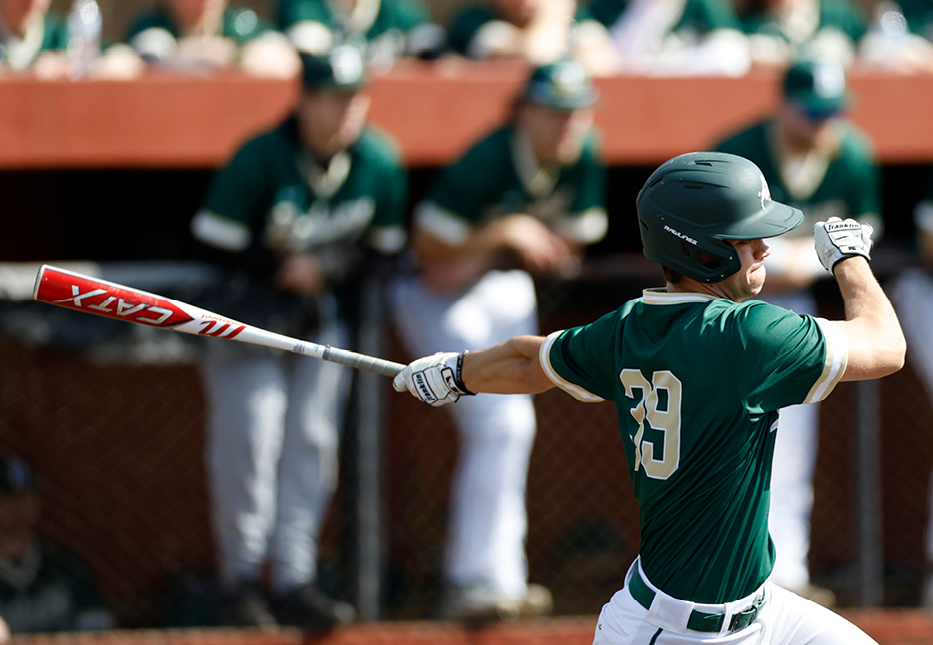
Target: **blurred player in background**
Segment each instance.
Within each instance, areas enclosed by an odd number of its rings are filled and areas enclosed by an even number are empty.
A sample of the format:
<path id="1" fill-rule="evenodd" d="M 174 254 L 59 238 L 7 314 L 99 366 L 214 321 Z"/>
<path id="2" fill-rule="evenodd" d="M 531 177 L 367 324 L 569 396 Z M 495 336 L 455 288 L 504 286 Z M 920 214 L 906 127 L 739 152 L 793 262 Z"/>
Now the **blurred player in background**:
<path id="1" fill-rule="evenodd" d="M 619 60 L 607 30 L 593 15 L 586 4 L 572 0 L 485 0 L 481 2 L 467 3 L 453 19 L 449 27 L 449 44 L 452 51 L 474 60 L 507 59 L 525 60 L 536 67 L 567 57 L 576 58 L 593 75 L 605 76 L 617 73 L 620 69 Z"/>
<path id="2" fill-rule="evenodd" d="M 473 146 L 460 160 L 446 168 L 414 213 L 413 246 L 417 256 L 417 274 L 401 278 L 392 293 L 396 323 L 410 352 L 420 355 L 454 345 L 478 348 L 519 333 L 534 333 L 538 326 L 534 276 L 572 275 L 577 269 L 585 246 L 600 240 L 606 234 L 605 173 L 592 123 L 597 95 L 589 76 L 578 62 L 564 60 L 534 69 L 515 105 L 513 120 Z M 537 427 L 532 397 L 482 396 L 451 409 L 461 440 L 451 496 L 441 616 L 466 619 L 537 615 L 551 610 L 550 592 L 538 585 L 529 585 L 524 545 L 527 528 L 525 493 L 528 463 Z"/>
<path id="3" fill-rule="evenodd" d="M 300 66 L 297 54 L 285 36 L 271 25 L 259 19 L 255 11 L 249 8 L 231 9 L 226 0 L 158 0 L 156 6 L 133 19 L 124 40 L 147 62 L 179 69 L 192 68 L 234 68 L 256 75 L 289 78 L 297 74 Z"/>
<path id="4" fill-rule="evenodd" d="M 880 171 L 867 137 L 844 116 L 850 100 L 843 65 L 831 59 L 804 59 L 785 71 L 782 90 L 783 99 L 775 114 L 718 144 L 715 149 L 745 157 L 756 163 L 764 174 L 774 198 L 804 211 L 805 225 L 771 244 L 776 251 L 766 262 L 770 275 L 761 296 L 770 302 L 802 314 L 817 315 L 819 309 L 811 287 L 825 272 L 812 253 L 812 224 L 830 217 L 851 218 L 873 225 L 876 240 L 883 230 L 880 214 Z M 835 601 L 832 591 L 812 584 L 808 564 L 814 472 L 818 445 L 819 407 L 814 404 L 782 409 L 771 486 L 771 533 L 778 551 L 773 577 L 775 583 L 830 607 Z"/>
<path id="5" fill-rule="evenodd" d="M 430 57 L 437 54 L 444 45 L 445 37 L 443 28 L 432 22 L 428 7 L 423 0 L 343 0 L 339 3 L 328 0 L 278 0 L 278 24 L 300 51 L 315 53 L 343 42 L 351 43 L 364 49 L 369 62 L 380 65 L 389 65 L 400 57 L 416 55 Z"/>
<path id="6" fill-rule="evenodd" d="M 296 110 L 282 125 L 247 142 L 216 176 L 203 206 L 191 222 L 194 237 L 215 252 L 215 259 L 230 269 L 226 299 L 211 305 L 216 311 L 272 331 L 340 347 L 350 347 L 348 315 L 354 285 L 367 266 L 402 249 L 406 240 L 404 221 L 407 196 L 407 174 L 394 143 L 367 127 L 369 97 L 362 54 L 350 46 L 339 46 L 321 56 L 303 55 L 302 90 Z M 353 607 L 328 598 L 316 584 L 319 534 L 337 481 L 337 452 L 352 371 L 340 365 L 239 344 L 213 343 L 202 370 L 208 406 L 209 441 L 207 459 L 226 608 L 224 622 L 243 625 L 287 624 L 308 627 L 327 627 L 353 619 Z M 271 600 L 260 589 L 260 574 L 267 559 L 271 565 Z"/>
<path id="7" fill-rule="evenodd" d="M 41 493 L 31 467 L 19 457 L 2 455 L 0 459 L 0 613 L 13 635 L 38 632 L 83 631 L 100 631 L 115 627 L 114 618 L 102 599 L 94 576 L 85 562 L 61 547 L 39 537 L 37 530 L 42 513 Z"/>
<path id="8" fill-rule="evenodd" d="M 764 286 L 770 239 L 795 228 L 804 218 L 800 211 L 772 200 L 763 173 L 745 158 L 721 153 L 692 153 L 669 160 L 651 175 L 637 198 L 639 226 L 646 256 L 661 264 L 667 288 L 652 289 L 589 325 L 538 336 L 522 335 L 474 352 L 441 352 L 412 362 L 394 379 L 394 387 L 433 405 L 481 401 L 471 393 L 531 394 L 558 387 L 584 402 L 613 401 L 616 407 L 628 468 L 640 509 L 640 554 L 628 571 L 625 586 L 601 609 L 593 645 L 679 644 L 792 645 L 803 643 L 866 645 L 875 642 L 853 625 L 827 609 L 773 584 L 769 578 L 776 550 L 768 534 L 768 486 L 780 408 L 827 397 L 839 381 L 880 378 L 902 367 L 906 348 L 897 317 L 870 270 L 871 227 L 851 220 L 819 222 L 813 227 L 817 258 L 836 278 L 846 306 L 846 320 L 829 322 L 752 299 Z"/>

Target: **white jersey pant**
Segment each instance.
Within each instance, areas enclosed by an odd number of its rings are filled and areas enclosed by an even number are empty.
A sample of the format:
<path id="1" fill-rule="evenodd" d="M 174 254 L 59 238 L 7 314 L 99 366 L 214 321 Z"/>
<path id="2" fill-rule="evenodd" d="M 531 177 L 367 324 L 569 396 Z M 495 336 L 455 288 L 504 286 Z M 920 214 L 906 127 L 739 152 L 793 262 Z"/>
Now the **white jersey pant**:
<path id="1" fill-rule="evenodd" d="M 810 583 L 808 559 L 810 547 L 810 522 L 813 503 L 813 478 L 818 447 L 819 403 L 788 406 L 780 410 L 778 428 L 775 444 L 770 492 L 769 531 L 776 547 L 776 559 L 771 579 L 775 584 L 792 589 L 801 589 Z M 803 314 L 817 315 L 817 305 L 810 290 L 801 290 L 762 298 L 773 304 Z"/>
<path id="2" fill-rule="evenodd" d="M 527 530 L 525 498 L 528 464 L 536 430 L 532 396 L 482 394 L 463 398 L 444 408 L 452 413 L 461 441 L 452 485 L 444 574 L 446 581 L 458 585 L 483 584 L 511 597 L 523 597 L 527 592 L 527 565 L 524 546 Z M 537 312 L 534 285 L 530 276 L 523 271 L 489 272 L 466 292 L 453 297 L 433 295 L 414 277 L 400 277 L 392 286 L 392 302 L 396 325 L 410 353 L 418 357 L 440 352 L 483 348 L 516 335 L 537 333 Z"/>
<path id="3" fill-rule="evenodd" d="M 643 581 L 656 593 L 648 609 L 644 607 L 630 594 L 630 580 L 639 564 L 637 559 L 626 576 L 626 586 L 615 594 L 601 610 L 595 632 L 594 645 L 711 645 L 719 643 L 733 645 L 877 645 L 875 641 L 842 617 L 811 601 L 802 598 L 769 582 L 747 598 L 719 605 L 703 605 L 676 599 L 660 591 L 640 571 Z M 686 627 L 690 613 L 695 609 L 709 613 L 722 613 L 724 618 L 720 632 L 699 632 Z M 753 603 L 764 592 L 764 602 L 754 622 L 739 631 L 729 632 L 731 617 Z"/>
<path id="4" fill-rule="evenodd" d="M 907 269 L 898 276 L 893 286 L 891 297 L 899 318 L 909 349 L 909 359 L 912 365 L 917 371 L 927 390 L 928 396 L 933 397 L 933 321 L 933 275 L 928 271 L 921 269 Z M 928 561 L 933 561 L 933 477 L 931 477 L 928 501 L 930 512 L 928 516 L 930 524 L 926 532 L 926 554 Z"/>
<path id="5" fill-rule="evenodd" d="M 213 506 L 213 524 L 220 555 L 221 580 L 228 585 L 242 579 L 257 581 L 264 562 L 270 560 L 273 591 L 280 593 L 315 579 L 320 529 L 337 483 L 339 434 L 352 374 L 348 368 L 318 359 L 255 348 L 221 347 L 221 340 L 202 366 L 208 409 L 207 462 Z M 345 347 L 349 335 L 344 324 L 330 321 L 308 341 Z"/>

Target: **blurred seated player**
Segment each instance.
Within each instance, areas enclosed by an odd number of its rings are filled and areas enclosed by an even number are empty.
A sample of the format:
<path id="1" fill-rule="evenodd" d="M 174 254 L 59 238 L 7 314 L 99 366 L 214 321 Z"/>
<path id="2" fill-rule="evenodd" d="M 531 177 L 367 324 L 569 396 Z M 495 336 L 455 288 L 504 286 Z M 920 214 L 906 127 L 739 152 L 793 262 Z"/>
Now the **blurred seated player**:
<path id="1" fill-rule="evenodd" d="M 287 78 L 295 76 L 300 68 L 300 62 L 294 49 L 283 34 L 261 20 L 253 10 L 248 8 L 233 9 L 228 7 L 228 0 L 159 0 L 152 9 L 139 16 L 131 23 L 125 41 L 147 62 L 183 69 L 187 67 L 235 68 L 254 75 Z"/>
<path id="2" fill-rule="evenodd" d="M 920 73 L 933 71 L 933 2 L 929 0 L 901 0 L 897 3 L 886 0 L 874 5 L 874 23 L 872 27 L 859 43 L 858 52 L 859 62 L 864 65 L 898 73 Z"/>
<path id="3" fill-rule="evenodd" d="M 70 37 L 66 16 L 50 9 L 52 0 L 0 0 L 0 74 L 7 72 L 32 74 L 40 78 L 51 80 L 66 76 L 69 72 L 69 59 L 67 53 Z M 116 44 L 106 48 L 90 72 L 90 76 L 106 78 L 135 78 L 142 70 L 139 59 L 123 46 Z"/>
<path id="4" fill-rule="evenodd" d="M 42 512 L 42 499 L 30 466 L 19 457 L 4 455 L 0 457 L 0 613 L 13 635 L 36 632 L 102 630 L 114 628 L 114 619 L 102 600 L 92 572 L 82 560 L 59 546 L 41 538 L 37 532 Z"/>
<path id="5" fill-rule="evenodd" d="M 627 74 L 643 74 L 655 76 L 679 76 L 712 75 L 741 76 L 747 72 L 751 64 L 747 40 L 743 34 L 731 0 L 592 0 L 591 6 L 594 14 L 608 28 L 621 60 L 621 72 Z"/>
<path id="6" fill-rule="evenodd" d="M 460 159 L 444 169 L 424 200 L 415 207 L 412 235 L 418 270 L 399 277 L 391 291 L 396 325 L 409 351 L 419 356 L 452 346 L 478 348 L 518 334 L 538 332 L 538 314 L 534 279 L 575 275 L 587 245 L 603 239 L 609 223 L 605 207 L 605 168 L 593 122 L 597 93 L 590 77 L 577 61 L 563 60 L 535 68 L 515 102 L 512 119 L 474 144 Z M 527 617 L 549 613 L 553 602 L 549 590 L 529 581 L 525 544 L 527 529 L 525 491 L 529 461 L 536 433 L 535 407 L 531 396 L 500 396 L 483 394 L 450 408 L 461 440 L 451 494 L 440 613 L 443 618 L 470 620 Z"/>
<path id="7" fill-rule="evenodd" d="M 748 38 L 753 62 L 767 65 L 786 66 L 803 57 L 833 58 L 847 67 L 854 62 L 859 42 L 867 32 L 868 21 L 860 5 L 849 0 L 749 0 L 744 7 L 741 17 L 743 28 Z"/>
<path id="8" fill-rule="evenodd" d="M 444 29 L 432 22 L 429 10 L 422 0 L 279 0 L 277 23 L 298 50 L 314 54 L 325 51 L 337 44 L 348 42 L 365 49 L 367 60 L 371 63 L 386 65 L 401 57 L 409 56 L 434 57 L 443 46 L 445 39 Z"/>
<path id="9" fill-rule="evenodd" d="M 471 59 L 480 60 L 509 58 L 525 60 L 536 66 L 552 63 L 561 58 L 571 57 L 581 62 L 590 74 L 602 76 L 614 74 L 619 70 L 619 61 L 606 28 L 594 18 L 586 4 L 573 0 L 486 0 L 468 5 L 453 18 L 449 28 L 449 45 L 451 50 Z"/>
<path id="10" fill-rule="evenodd" d="M 192 220 L 192 232 L 210 257 L 228 270 L 229 281 L 214 310 L 248 324 L 325 345 L 350 348 L 355 287 L 363 276 L 388 269 L 389 257 L 404 248 L 408 177 L 395 142 L 368 124 L 370 97 L 361 51 L 342 44 L 322 56 L 303 55 L 302 89 L 295 110 L 275 127 L 248 140 L 215 176 L 203 206 Z M 218 546 L 224 606 L 221 620 L 226 624 L 264 626 L 276 624 L 325 629 L 354 619 L 353 606 L 328 597 L 318 583 L 319 536 L 338 480 L 338 451 L 353 370 L 334 363 L 237 343 L 212 343 L 201 368 L 207 404 L 208 443 L 206 453 L 212 496 L 213 528 Z M 268 565 L 268 588 L 262 573 Z"/>

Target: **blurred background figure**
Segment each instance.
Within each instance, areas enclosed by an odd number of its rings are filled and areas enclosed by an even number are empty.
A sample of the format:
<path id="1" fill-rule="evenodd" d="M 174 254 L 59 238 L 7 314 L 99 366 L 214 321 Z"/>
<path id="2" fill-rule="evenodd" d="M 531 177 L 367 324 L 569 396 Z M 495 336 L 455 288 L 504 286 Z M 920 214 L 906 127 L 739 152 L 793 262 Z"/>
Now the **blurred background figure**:
<path id="1" fill-rule="evenodd" d="M 515 104 L 512 120 L 470 148 L 460 160 L 447 167 L 414 212 L 413 245 L 417 261 L 417 275 L 402 276 L 394 286 L 392 298 L 396 324 L 410 354 L 421 356 L 449 347 L 480 348 L 517 334 L 537 333 L 538 325 L 534 277 L 574 274 L 586 245 L 599 241 L 606 234 L 605 173 L 593 129 L 594 107 L 597 96 L 590 77 L 580 63 L 563 60 L 536 68 Z M 478 395 L 449 406 L 461 439 L 450 500 L 440 617 L 451 619 L 490 619 L 540 615 L 551 611 L 552 596 L 545 587 L 528 583 L 525 541 L 527 530 L 525 491 L 529 459 L 537 429 L 532 396 Z"/>
<path id="2" fill-rule="evenodd" d="M 118 44 L 102 44 L 101 34 L 102 22 L 99 8 L 94 0 L 74 0 L 68 17 L 50 10 L 52 0 L 0 0 L 0 72 L 29 73 L 44 79 L 55 79 L 64 77 L 135 78 L 143 71 L 141 61 L 127 48 Z"/>
<path id="3" fill-rule="evenodd" d="M 783 76 L 782 101 L 774 114 L 716 145 L 714 149 L 746 157 L 761 168 L 773 199 L 803 210 L 805 221 L 781 239 L 769 239 L 773 252 L 765 261 L 769 281 L 761 295 L 763 299 L 801 314 L 818 315 L 818 304 L 811 289 L 817 278 L 825 276 L 825 271 L 813 254 L 812 224 L 830 217 L 853 218 L 873 225 L 876 241 L 882 233 L 880 202 L 880 169 L 867 136 L 844 116 L 850 101 L 843 65 L 833 59 L 806 59 L 793 64 Z M 819 405 L 807 404 L 781 409 L 774 453 L 769 527 L 777 552 L 772 580 L 780 586 L 827 606 L 834 604 L 834 593 L 811 583 L 808 563 L 814 470 L 818 446 Z"/>
<path id="4" fill-rule="evenodd" d="M 15 456 L 0 455 L 0 613 L 12 634 L 39 632 L 106 630 L 114 627 L 114 619 L 102 600 L 95 580 L 89 568 L 80 558 L 57 545 L 39 537 L 37 529 L 42 513 L 42 499 L 33 471 L 25 461 Z"/>
<path id="5" fill-rule="evenodd" d="M 898 3 L 887 0 L 881 0 L 874 5 L 874 17 L 872 25 L 867 34 L 860 40 L 858 53 L 860 62 L 869 66 L 892 72 L 900 73 L 933 72 L 933 4 L 928 0 L 902 0 Z"/>
<path id="6" fill-rule="evenodd" d="M 867 34 L 868 20 L 860 4 L 849 0 L 749 0 L 744 6 L 742 17 L 743 28 L 748 36 L 753 62 L 760 64 L 786 66 L 803 57 L 817 57 L 834 59 L 847 67 L 854 62 L 859 42 Z"/>
<path id="7" fill-rule="evenodd" d="M 254 75 L 288 78 L 295 76 L 301 67 L 297 54 L 285 36 L 272 25 L 261 20 L 253 9 L 247 8 L 231 9 L 226 0 L 159 0 L 154 7 L 131 22 L 125 40 L 145 61 L 170 67 L 174 69 L 235 68 Z"/>
<path id="8" fill-rule="evenodd" d="M 751 63 L 747 40 L 743 34 L 731 0 L 591 0 L 592 12 L 609 30 L 616 49 L 621 59 L 621 73 L 662 76 L 718 75 L 741 76 L 747 72 Z"/>
<path id="9" fill-rule="evenodd" d="M 443 49 L 446 37 L 443 28 L 432 22 L 428 7 L 423 0 L 278 0 L 278 25 L 300 51 L 311 53 L 321 52 L 345 41 L 365 49 L 368 62 L 383 66 L 389 65 L 398 58 L 408 56 L 435 57 Z"/>
<path id="10" fill-rule="evenodd" d="M 229 270 L 229 287 L 211 309 L 266 329 L 328 345 L 350 348 L 353 290 L 363 273 L 377 271 L 378 261 L 404 248 L 407 174 L 394 143 L 366 126 L 370 101 L 363 58 L 359 50 L 343 44 L 320 56 L 303 55 L 302 90 L 296 111 L 276 128 L 247 142 L 215 177 L 203 206 L 192 220 L 193 236 L 205 246 L 206 255 Z M 338 449 L 352 371 L 337 364 L 235 343 L 212 343 L 202 369 L 208 409 L 208 469 L 224 599 L 221 622 L 236 625 L 292 625 L 322 629 L 354 619 L 353 606 L 329 598 L 317 584 L 318 540 L 337 483 Z M 271 592 L 268 598 L 260 577 L 267 562 L 271 567 Z"/>
<path id="11" fill-rule="evenodd" d="M 475 60 L 508 58 L 524 60 L 536 66 L 552 63 L 565 56 L 579 60 L 591 74 L 602 76 L 616 74 L 620 70 L 619 60 L 605 26 L 596 20 L 586 5 L 575 0 L 484 0 L 478 3 L 467 3 L 453 19 L 449 27 L 449 44 L 452 51 Z"/>
<path id="12" fill-rule="evenodd" d="M 933 300 L 933 168 L 931 166 L 926 196 L 916 205 L 913 216 L 916 230 L 915 247 L 917 266 L 907 268 L 894 278 L 891 293 L 910 350 L 908 360 L 919 376 L 925 387 L 929 396 L 933 397 Z M 920 598 L 920 606 L 928 610 L 933 610 L 933 511 L 928 514 L 924 548 L 925 562 Z M 933 509 L 933 476 L 931 474 L 928 507 Z"/>

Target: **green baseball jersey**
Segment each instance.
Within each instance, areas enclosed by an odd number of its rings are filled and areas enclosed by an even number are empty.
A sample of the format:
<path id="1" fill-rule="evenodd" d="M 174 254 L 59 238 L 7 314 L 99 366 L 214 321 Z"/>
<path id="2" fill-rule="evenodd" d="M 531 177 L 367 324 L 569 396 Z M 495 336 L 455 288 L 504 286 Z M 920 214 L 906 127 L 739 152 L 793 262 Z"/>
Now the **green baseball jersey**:
<path id="1" fill-rule="evenodd" d="M 240 46 L 263 33 L 274 29 L 272 25 L 259 19 L 255 11 L 248 9 L 228 9 L 224 11 L 220 35 L 231 39 Z M 148 29 L 162 29 L 169 32 L 176 39 L 184 36 L 168 11 L 160 6 L 138 17 L 131 25 L 125 38 L 127 43 L 140 33 Z"/>
<path id="2" fill-rule="evenodd" d="M 834 216 L 844 219 L 850 217 L 871 222 L 876 228 L 880 223 L 881 208 L 880 191 L 880 171 L 868 138 L 852 124 L 846 123 L 839 150 L 828 162 L 822 181 L 815 185 L 809 195 L 794 191 L 781 169 L 775 148 L 772 130 L 775 126 L 773 120 L 765 120 L 731 137 L 715 146 L 715 150 L 735 154 L 749 159 L 759 167 L 765 177 L 774 200 L 796 207 L 803 211 L 805 219 L 801 225 L 786 235 L 795 237 L 811 235 L 813 223 Z"/>
<path id="3" fill-rule="evenodd" d="M 859 41 L 866 33 L 868 26 L 867 18 L 858 6 L 845 0 L 819 0 L 819 17 L 818 24 L 815 30 L 833 29 L 841 32 L 849 37 L 854 43 Z M 778 37 L 789 43 L 795 40 L 790 34 L 785 33 L 782 25 L 766 12 L 745 15 L 741 20 L 743 32 L 750 35 L 758 34 Z"/>
<path id="4" fill-rule="evenodd" d="M 847 352 L 845 341 L 819 320 L 758 301 L 735 302 L 697 293 L 668 293 L 662 289 L 652 289 L 591 324 L 551 334 L 541 348 L 541 365 L 555 384 L 582 401 L 614 401 L 629 471 L 640 507 L 642 565 L 649 579 L 670 596 L 701 603 L 722 603 L 743 598 L 759 587 L 771 572 L 775 554 L 768 532 L 769 482 L 779 408 L 822 400 L 830 393 L 845 371 Z"/>
<path id="5" fill-rule="evenodd" d="M 718 29 L 740 29 L 741 27 L 731 2 L 720 0 L 685 0 L 682 14 L 670 31 L 675 32 L 686 30 L 698 35 L 706 34 L 710 31 Z M 592 11 L 598 20 L 608 27 L 613 25 L 628 5 L 628 0 L 594 0 L 591 4 Z"/>
<path id="6" fill-rule="evenodd" d="M 588 136 L 578 159 L 568 166 L 547 170 L 538 167 L 531 153 L 528 143 L 515 127 L 509 126 L 494 132 L 476 144 L 459 160 L 444 170 L 429 192 L 426 202 L 419 206 L 415 221 L 452 243 L 460 243 L 475 225 L 508 214 L 523 212 L 537 217 L 569 239 L 585 244 L 598 241 L 605 232 L 605 167 L 601 160 L 599 143 L 595 132 Z"/>
<path id="7" fill-rule="evenodd" d="M 488 23 L 500 19 L 490 7 L 483 5 L 467 7 L 458 13 L 451 22 L 448 31 L 448 45 L 455 52 L 466 55 L 471 42 L 479 30 Z M 585 20 L 591 20 L 596 19 L 591 11 L 578 1 L 574 19 L 579 23 Z"/>
<path id="8" fill-rule="evenodd" d="M 419 0 L 360 0 L 358 7 L 368 8 L 372 6 L 370 19 L 362 22 L 362 29 L 343 23 L 346 19 L 333 9 L 333 2 L 326 0 L 280 0 L 277 21 L 280 28 L 284 30 L 298 22 L 305 21 L 318 22 L 339 33 L 356 32 L 362 33 L 367 40 L 371 41 L 391 31 L 406 32 L 419 25 L 429 22 L 430 14 L 425 5 Z"/>

